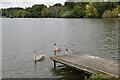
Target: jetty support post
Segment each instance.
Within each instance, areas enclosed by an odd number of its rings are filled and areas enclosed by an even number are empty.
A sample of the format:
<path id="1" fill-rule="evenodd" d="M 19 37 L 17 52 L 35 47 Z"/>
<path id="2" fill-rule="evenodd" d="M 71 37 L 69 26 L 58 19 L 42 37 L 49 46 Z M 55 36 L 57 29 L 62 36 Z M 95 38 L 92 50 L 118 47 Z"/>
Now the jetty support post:
<path id="1" fill-rule="evenodd" d="M 54 54 L 56 57 L 56 53 L 57 53 L 55 49 Z"/>
<path id="2" fill-rule="evenodd" d="M 56 68 L 56 61 L 52 61 L 54 62 L 54 68 Z"/>

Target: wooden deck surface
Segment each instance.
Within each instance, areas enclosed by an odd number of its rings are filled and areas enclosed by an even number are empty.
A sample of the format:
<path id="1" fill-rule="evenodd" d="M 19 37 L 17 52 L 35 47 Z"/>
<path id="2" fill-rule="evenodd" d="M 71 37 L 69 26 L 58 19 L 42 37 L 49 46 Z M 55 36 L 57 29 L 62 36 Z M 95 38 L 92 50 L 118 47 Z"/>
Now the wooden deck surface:
<path id="1" fill-rule="evenodd" d="M 80 70 L 84 70 L 85 71 L 93 74 L 102 73 L 117 77 L 118 79 L 118 62 L 116 61 L 117 62 L 110 60 L 104 59 L 102 58 L 89 55 L 85 55 L 78 52 L 75 52 L 71 54 L 67 54 L 66 56 L 66 54 L 54 56 L 49 57 L 52 59 L 52 60 L 57 62 L 60 63 L 73 67 L 74 67 Z"/>

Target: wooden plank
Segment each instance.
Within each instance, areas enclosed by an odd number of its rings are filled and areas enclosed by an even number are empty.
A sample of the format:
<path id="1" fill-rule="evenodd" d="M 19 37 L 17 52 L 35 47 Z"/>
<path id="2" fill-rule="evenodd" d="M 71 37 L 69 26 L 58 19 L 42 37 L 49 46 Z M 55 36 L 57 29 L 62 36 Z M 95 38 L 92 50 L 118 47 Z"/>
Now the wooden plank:
<path id="1" fill-rule="evenodd" d="M 74 67 L 80 70 L 84 70 L 85 71 L 93 74 L 102 73 L 117 77 L 118 77 L 118 62 L 116 61 L 117 62 L 110 60 L 105 59 L 98 57 L 89 55 L 81 54 L 79 52 L 75 52 L 71 54 L 67 54 L 66 56 L 66 54 L 55 56 L 51 56 L 50 58 L 54 61 L 64 64 L 69 66 Z"/>

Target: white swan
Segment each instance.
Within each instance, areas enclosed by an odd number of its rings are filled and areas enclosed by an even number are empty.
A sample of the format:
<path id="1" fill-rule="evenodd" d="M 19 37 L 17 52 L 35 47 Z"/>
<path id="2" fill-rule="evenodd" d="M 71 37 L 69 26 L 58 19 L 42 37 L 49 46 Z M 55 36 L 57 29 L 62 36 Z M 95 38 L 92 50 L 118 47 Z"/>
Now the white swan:
<path id="1" fill-rule="evenodd" d="M 54 44 L 54 51 L 61 51 L 61 48 L 56 46 L 56 44 Z"/>
<path id="2" fill-rule="evenodd" d="M 45 55 L 38 55 L 37 57 L 34 50 L 34 61 L 40 61 L 44 59 L 45 57 Z"/>

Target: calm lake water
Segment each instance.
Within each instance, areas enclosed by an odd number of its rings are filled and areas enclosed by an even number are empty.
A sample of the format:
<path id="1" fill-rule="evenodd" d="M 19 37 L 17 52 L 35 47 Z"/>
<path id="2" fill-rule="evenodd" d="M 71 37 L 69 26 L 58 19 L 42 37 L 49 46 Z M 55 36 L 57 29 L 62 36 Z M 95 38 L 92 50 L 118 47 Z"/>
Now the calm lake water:
<path id="1" fill-rule="evenodd" d="M 67 78 L 71 78 L 77 77 L 82 78 L 84 74 L 81 74 L 81 72 L 73 70 L 69 70 L 65 67 L 61 67 L 56 69 L 53 69 L 53 62 L 49 59 L 51 58 L 49 57 L 54 55 L 53 48 L 53 44 L 55 43 L 62 48 L 62 51 L 56 54 L 63 54 L 65 53 L 65 49 L 68 48 L 70 53 L 75 51 L 79 51 L 80 53 L 92 55 L 113 60 L 118 60 L 118 31 L 118 19 L 72 19 L 44 18 L 23 18 L 13 19 L 3 18 L 2 21 L 2 52 L 2 60 L 3 64 L 2 65 L 2 77 L 5 78 L 57 78 L 62 77 Z M 42 61 L 38 62 L 35 64 L 33 60 L 33 51 L 36 50 L 36 55 L 46 54 L 45 55 L 45 59 Z"/>

